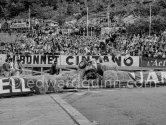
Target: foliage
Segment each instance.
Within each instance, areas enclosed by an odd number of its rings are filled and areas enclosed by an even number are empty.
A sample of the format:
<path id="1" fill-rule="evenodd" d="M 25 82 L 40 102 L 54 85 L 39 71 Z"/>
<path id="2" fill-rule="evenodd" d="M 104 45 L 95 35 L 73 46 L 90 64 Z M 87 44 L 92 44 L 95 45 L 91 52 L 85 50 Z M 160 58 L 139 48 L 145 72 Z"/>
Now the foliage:
<path id="1" fill-rule="evenodd" d="M 150 12 L 150 4 L 152 8 L 152 17 L 153 15 L 152 28 L 155 33 L 160 27 L 163 31 L 165 27 L 166 13 L 166 0 L 156 0 L 156 2 L 152 3 L 150 3 L 145 0 L 146 2 L 142 3 L 141 0 L 87 0 L 0 0 L 0 18 L 5 18 L 9 19 L 17 17 L 22 17 L 27 18 L 28 16 L 28 10 L 30 7 L 31 11 L 31 17 L 35 17 L 45 19 L 52 19 L 59 22 L 60 24 L 64 23 L 66 18 L 70 16 L 77 15 L 76 18 L 79 19 L 83 18 L 87 14 L 87 10 L 86 8 L 88 5 L 89 15 L 98 15 L 102 12 L 106 14 L 109 7 L 110 17 L 112 20 L 114 16 L 118 16 L 121 18 L 125 17 L 129 15 L 133 15 L 137 17 L 141 17 L 140 20 L 136 21 L 133 25 L 128 27 L 128 31 L 131 32 L 136 32 L 140 33 L 143 32 L 143 33 L 148 31 L 148 19 Z M 136 28 L 138 30 L 133 30 Z"/>
<path id="2" fill-rule="evenodd" d="M 138 20 L 133 24 L 127 27 L 127 32 L 130 34 L 148 34 L 149 32 L 149 27 L 150 23 L 149 18 L 142 18 Z M 166 29 L 166 22 L 164 17 L 158 16 L 154 16 L 152 17 L 151 32 L 153 34 L 159 34 Z"/>

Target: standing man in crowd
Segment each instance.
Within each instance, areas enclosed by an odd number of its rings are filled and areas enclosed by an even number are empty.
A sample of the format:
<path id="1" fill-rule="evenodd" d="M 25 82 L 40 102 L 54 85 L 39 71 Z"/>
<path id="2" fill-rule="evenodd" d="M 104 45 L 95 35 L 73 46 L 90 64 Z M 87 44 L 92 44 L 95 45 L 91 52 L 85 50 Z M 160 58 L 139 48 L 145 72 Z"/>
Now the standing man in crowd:
<path id="1" fill-rule="evenodd" d="M 14 66 L 15 70 L 15 74 L 13 75 L 18 76 L 22 73 L 22 64 L 19 58 L 15 61 Z"/>
<path id="2" fill-rule="evenodd" d="M 55 59 L 51 67 L 50 72 L 51 75 L 54 75 L 58 73 L 57 66 L 57 60 Z"/>
<path id="3" fill-rule="evenodd" d="M 5 62 L 2 67 L 2 73 L 4 76 L 5 77 L 9 77 L 10 75 L 10 60 L 8 59 L 6 59 Z"/>

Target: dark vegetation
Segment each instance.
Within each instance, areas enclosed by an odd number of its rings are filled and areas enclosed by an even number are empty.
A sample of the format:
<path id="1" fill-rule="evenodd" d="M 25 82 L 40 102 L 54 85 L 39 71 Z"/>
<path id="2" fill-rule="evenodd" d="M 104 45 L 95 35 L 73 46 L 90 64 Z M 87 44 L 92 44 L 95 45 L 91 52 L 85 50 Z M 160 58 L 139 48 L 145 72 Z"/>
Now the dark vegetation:
<path id="1" fill-rule="evenodd" d="M 108 4 L 109 6 L 110 18 L 113 18 L 115 16 L 121 17 L 121 19 L 122 19 L 130 15 L 132 15 L 137 18 L 138 18 L 133 25 L 127 25 L 127 29 L 128 33 L 147 33 L 149 27 L 148 23 L 149 21 L 150 7 L 151 4 L 152 10 L 152 33 L 158 33 L 165 30 L 166 28 L 166 0 L 157 0 L 150 2 L 148 1 L 150 0 L 86 0 L 73 0 L 0 0 L 0 18 L 3 19 L 24 18 L 28 18 L 29 7 L 31 11 L 31 17 L 34 17 L 44 19 L 51 19 L 58 22 L 59 22 L 62 26 L 64 22 L 70 18 L 81 19 L 85 16 L 86 16 L 87 11 L 86 7 L 88 4 L 89 10 L 89 15 L 99 15 L 105 13 L 105 16 L 106 15 L 108 8 Z"/>

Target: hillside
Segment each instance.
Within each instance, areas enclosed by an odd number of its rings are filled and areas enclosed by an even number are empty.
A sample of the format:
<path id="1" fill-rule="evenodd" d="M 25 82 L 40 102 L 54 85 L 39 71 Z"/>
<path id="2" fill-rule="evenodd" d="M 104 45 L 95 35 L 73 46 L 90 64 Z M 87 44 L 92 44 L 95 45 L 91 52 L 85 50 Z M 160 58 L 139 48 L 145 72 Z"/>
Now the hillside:
<path id="1" fill-rule="evenodd" d="M 89 18 L 95 18 L 93 17 L 101 18 L 99 17 L 104 16 L 106 17 L 109 9 L 110 19 L 113 19 L 116 15 L 120 20 L 125 18 L 126 17 L 131 15 L 135 17 L 136 18 L 140 17 L 139 18 L 135 23 L 137 27 L 145 27 L 149 26 L 147 24 L 149 19 L 150 9 L 150 4 L 152 8 L 152 29 L 157 30 L 155 29 L 159 29 L 163 30 L 166 28 L 165 24 L 166 24 L 165 20 L 166 18 L 166 1 L 164 0 L 152 0 L 151 4 L 148 1 L 150 0 L 86 0 L 73 0 L 0 0 L 0 18 L 4 19 L 19 18 L 28 18 L 29 9 L 31 13 L 31 17 L 35 17 L 45 19 L 51 19 L 56 21 L 63 25 L 66 20 L 76 18 L 74 19 L 82 20 L 80 19 L 85 20 L 86 18 L 87 8 L 86 8 L 88 5 L 89 13 Z M 132 31 L 133 26 L 128 28 L 131 30 Z M 143 32 L 146 32 L 146 28 L 145 31 Z"/>

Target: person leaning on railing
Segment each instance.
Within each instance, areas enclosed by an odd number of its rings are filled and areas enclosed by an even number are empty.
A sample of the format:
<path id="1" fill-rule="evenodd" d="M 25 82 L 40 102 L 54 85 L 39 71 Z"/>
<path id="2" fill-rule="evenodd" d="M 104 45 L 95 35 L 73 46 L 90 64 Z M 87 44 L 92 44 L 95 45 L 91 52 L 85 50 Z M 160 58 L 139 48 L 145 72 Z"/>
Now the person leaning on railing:
<path id="1" fill-rule="evenodd" d="M 9 59 L 6 59 L 5 62 L 2 67 L 2 71 L 1 71 L 3 76 L 5 77 L 9 77 L 10 75 L 10 63 L 9 65 L 10 61 Z"/>

